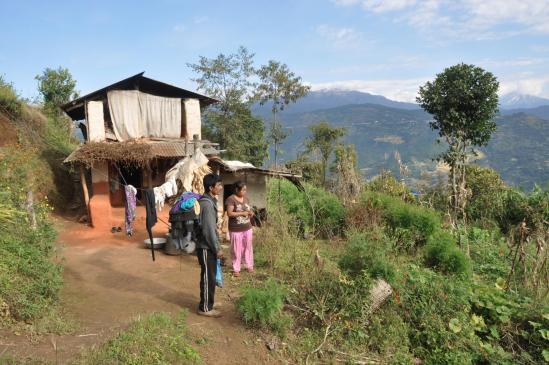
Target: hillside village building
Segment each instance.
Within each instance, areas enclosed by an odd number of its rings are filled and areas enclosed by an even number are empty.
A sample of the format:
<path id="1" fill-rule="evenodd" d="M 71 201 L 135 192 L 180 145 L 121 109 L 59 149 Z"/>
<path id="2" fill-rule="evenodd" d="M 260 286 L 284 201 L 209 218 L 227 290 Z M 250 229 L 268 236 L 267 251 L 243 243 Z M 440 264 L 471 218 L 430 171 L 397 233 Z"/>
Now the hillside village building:
<path id="1" fill-rule="evenodd" d="M 268 176 L 284 177 L 299 185 L 298 177 L 290 173 L 262 169 L 241 161 L 224 161 L 220 156 L 219 144 L 202 139 L 201 113 L 207 106 L 216 103 L 215 99 L 148 78 L 140 73 L 73 100 L 61 107 L 81 129 L 84 143 L 64 161 L 80 166 L 82 185 L 91 225 L 99 229 L 110 229 L 114 226 L 119 226 L 124 217 L 124 185 L 130 184 L 139 190 L 159 186 L 164 182 L 166 172 L 180 160 L 199 151 L 209 159 L 208 164 L 213 171 L 221 175 L 225 186 L 223 199 L 219 199 L 220 211 L 223 211 L 223 201 L 232 193 L 231 184 L 238 180 L 247 182 L 250 201 L 259 210 L 266 208 L 266 180 Z"/>

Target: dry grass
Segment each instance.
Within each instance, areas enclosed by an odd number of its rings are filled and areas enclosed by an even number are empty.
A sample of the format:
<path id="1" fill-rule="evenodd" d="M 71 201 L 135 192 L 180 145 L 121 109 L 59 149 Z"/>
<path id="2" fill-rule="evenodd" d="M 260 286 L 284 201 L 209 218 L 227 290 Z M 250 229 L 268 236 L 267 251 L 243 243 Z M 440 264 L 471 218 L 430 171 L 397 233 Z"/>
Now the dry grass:
<path id="1" fill-rule="evenodd" d="M 72 160 L 80 162 L 88 166 L 92 166 L 96 163 L 106 161 L 118 161 L 123 165 L 131 165 L 139 167 L 146 167 L 154 157 L 151 146 L 145 143 L 131 142 L 111 143 L 92 142 L 82 145 L 74 154 Z"/>

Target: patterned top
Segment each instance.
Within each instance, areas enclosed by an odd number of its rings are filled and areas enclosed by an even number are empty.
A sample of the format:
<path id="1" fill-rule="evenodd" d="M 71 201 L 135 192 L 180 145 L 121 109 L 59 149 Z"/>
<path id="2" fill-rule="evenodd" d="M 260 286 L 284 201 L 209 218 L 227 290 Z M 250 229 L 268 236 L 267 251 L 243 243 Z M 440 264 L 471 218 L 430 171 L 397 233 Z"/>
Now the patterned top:
<path id="1" fill-rule="evenodd" d="M 238 216 L 236 217 L 229 217 L 229 231 L 234 232 L 243 232 L 248 230 L 252 228 L 250 217 L 246 216 Z M 233 212 L 251 211 L 251 206 L 249 205 L 249 201 L 245 196 L 242 204 L 235 195 L 231 195 L 226 201 L 227 211 L 229 206 L 233 206 Z"/>

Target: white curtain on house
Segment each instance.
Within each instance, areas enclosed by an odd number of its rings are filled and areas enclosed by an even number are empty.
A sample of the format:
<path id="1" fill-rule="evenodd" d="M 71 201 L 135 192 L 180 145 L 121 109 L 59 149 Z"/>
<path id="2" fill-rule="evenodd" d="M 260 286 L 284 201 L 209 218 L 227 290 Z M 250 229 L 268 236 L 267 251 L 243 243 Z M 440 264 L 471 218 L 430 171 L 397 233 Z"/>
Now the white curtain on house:
<path id="1" fill-rule="evenodd" d="M 155 96 L 150 94 L 143 93 L 137 90 L 115 90 L 107 92 L 108 101 L 114 133 L 119 142 L 135 138 L 148 137 L 180 138 L 181 134 L 181 123 L 182 119 L 181 98 L 171 98 Z"/>

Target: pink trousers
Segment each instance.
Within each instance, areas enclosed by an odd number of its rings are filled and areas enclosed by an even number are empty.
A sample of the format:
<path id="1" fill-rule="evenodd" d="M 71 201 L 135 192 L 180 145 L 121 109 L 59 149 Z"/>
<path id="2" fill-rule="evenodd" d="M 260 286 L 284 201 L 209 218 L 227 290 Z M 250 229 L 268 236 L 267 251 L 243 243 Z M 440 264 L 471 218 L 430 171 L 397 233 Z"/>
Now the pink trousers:
<path id="1" fill-rule="evenodd" d="M 241 268 L 241 264 L 242 256 L 244 259 L 244 265 L 248 270 L 252 270 L 254 266 L 253 261 L 253 247 L 252 243 L 253 229 L 248 230 L 243 232 L 230 232 L 231 250 L 232 264 L 234 272 L 240 272 Z"/>

